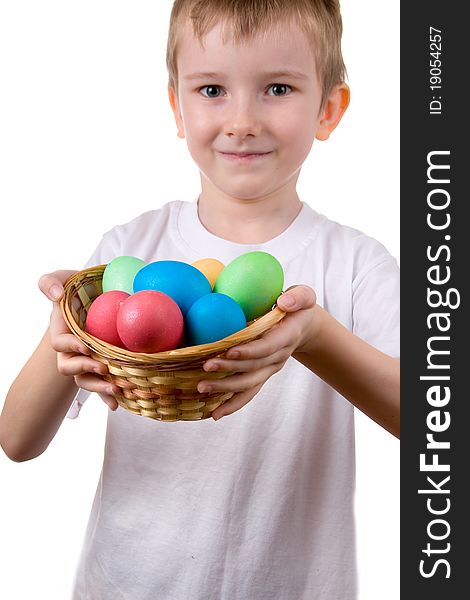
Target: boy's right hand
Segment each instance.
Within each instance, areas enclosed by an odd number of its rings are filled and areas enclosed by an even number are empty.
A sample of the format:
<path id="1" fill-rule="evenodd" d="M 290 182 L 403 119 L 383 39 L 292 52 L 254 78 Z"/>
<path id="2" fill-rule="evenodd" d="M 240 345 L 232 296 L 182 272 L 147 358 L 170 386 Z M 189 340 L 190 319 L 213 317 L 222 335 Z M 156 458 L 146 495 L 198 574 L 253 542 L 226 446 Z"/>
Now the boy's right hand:
<path id="1" fill-rule="evenodd" d="M 39 288 L 46 297 L 53 302 L 49 331 L 51 347 L 57 352 L 57 370 L 63 375 L 73 377 L 77 386 L 88 391 L 98 393 L 111 410 L 116 410 L 119 405 L 113 394 L 119 391 L 115 385 L 104 380 L 101 376 L 107 373 L 106 366 L 90 357 L 91 350 L 84 344 L 71 332 L 63 318 L 59 302 L 63 295 L 63 285 L 68 278 L 77 271 L 62 270 L 41 276 L 38 283 Z"/>

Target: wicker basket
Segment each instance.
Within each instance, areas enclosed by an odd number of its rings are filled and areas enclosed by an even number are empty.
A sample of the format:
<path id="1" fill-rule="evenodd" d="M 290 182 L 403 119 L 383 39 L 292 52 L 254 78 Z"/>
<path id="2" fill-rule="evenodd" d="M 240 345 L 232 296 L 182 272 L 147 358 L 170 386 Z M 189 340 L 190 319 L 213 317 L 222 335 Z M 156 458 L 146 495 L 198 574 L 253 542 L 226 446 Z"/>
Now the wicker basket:
<path id="1" fill-rule="evenodd" d="M 163 421 L 198 420 L 210 417 L 213 411 L 232 396 L 233 392 L 201 393 L 197 391 L 197 383 L 203 379 L 218 379 L 233 373 L 219 372 L 205 372 L 202 367 L 207 359 L 223 355 L 230 347 L 256 339 L 282 319 L 286 314 L 276 306 L 268 313 L 248 324 L 246 328 L 217 342 L 152 354 L 130 352 L 109 344 L 85 332 L 86 314 L 93 300 L 102 293 L 102 275 L 106 265 L 99 265 L 76 273 L 68 279 L 64 286 L 64 295 L 61 301 L 61 307 L 64 318 L 72 332 L 92 350 L 92 357 L 107 366 L 109 373 L 103 377 L 122 390 L 115 396 L 120 406 L 136 414 Z"/>

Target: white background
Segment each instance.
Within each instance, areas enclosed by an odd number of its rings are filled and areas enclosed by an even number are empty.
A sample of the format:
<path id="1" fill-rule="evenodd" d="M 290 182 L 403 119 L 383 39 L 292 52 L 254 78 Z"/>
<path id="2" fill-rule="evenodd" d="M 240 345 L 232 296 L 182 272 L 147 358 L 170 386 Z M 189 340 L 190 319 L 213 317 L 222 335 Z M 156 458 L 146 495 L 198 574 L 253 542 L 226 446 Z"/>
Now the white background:
<path id="1" fill-rule="evenodd" d="M 39 275 L 60 268 L 80 268 L 98 243 L 103 232 L 171 199 L 193 199 L 198 191 L 198 173 L 182 140 L 178 140 L 166 96 L 165 46 L 171 2 L 83 0 L 79 3 L 63 0 L 4 0 L 0 5 L 0 171 L 2 286 L 0 301 L 2 336 L 0 402 L 47 326 L 50 305 L 37 289 Z M 382 241 L 398 260 L 399 256 L 399 25 L 398 3 L 378 3 L 373 0 L 343 0 L 344 37 L 343 46 L 352 94 L 350 108 L 328 143 L 316 142 L 302 172 L 299 187 L 300 196 L 320 212 L 337 221 L 357 228 Z M 67 599 L 101 465 L 107 408 L 93 396 L 75 421 L 66 420 L 44 456 L 23 464 L 12 463 L 0 452 L 1 493 L 0 498 L 0 597 L 10 600 L 62 600 Z M 360 586 L 360 600 L 396 600 L 399 596 L 399 441 L 360 414 L 357 420 L 357 486 L 356 501 Z"/>

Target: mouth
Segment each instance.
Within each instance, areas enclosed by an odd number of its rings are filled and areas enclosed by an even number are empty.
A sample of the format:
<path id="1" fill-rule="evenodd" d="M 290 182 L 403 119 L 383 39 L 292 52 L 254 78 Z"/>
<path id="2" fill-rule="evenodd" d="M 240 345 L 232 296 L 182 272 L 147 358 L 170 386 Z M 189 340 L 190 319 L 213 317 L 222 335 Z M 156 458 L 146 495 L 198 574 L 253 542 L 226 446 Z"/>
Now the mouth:
<path id="1" fill-rule="evenodd" d="M 242 163 L 249 163 L 261 160 L 271 154 L 272 154 L 272 150 L 268 152 L 236 152 L 238 153 L 220 152 L 222 157 L 228 160 L 237 162 Z"/>

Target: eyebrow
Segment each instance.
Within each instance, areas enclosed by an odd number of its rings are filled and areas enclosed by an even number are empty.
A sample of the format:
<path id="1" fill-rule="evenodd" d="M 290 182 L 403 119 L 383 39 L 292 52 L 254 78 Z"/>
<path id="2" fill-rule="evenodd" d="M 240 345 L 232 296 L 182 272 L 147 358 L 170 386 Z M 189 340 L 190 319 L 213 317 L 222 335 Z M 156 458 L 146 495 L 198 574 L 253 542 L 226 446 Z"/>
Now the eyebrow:
<path id="1" fill-rule="evenodd" d="M 263 77 L 271 79 L 282 78 L 289 78 L 303 80 L 308 79 L 308 76 L 304 72 L 288 69 L 279 70 L 277 71 L 260 73 Z M 224 77 L 224 73 L 211 72 L 200 72 L 192 73 L 182 78 L 186 80 L 211 79 L 221 79 Z"/>
<path id="2" fill-rule="evenodd" d="M 266 77 L 271 79 L 280 77 L 281 78 L 288 77 L 286 78 L 301 79 L 303 80 L 308 79 L 308 75 L 303 72 L 290 69 L 286 69 L 284 70 L 280 70 L 271 72 L 263 73 Z"/>

